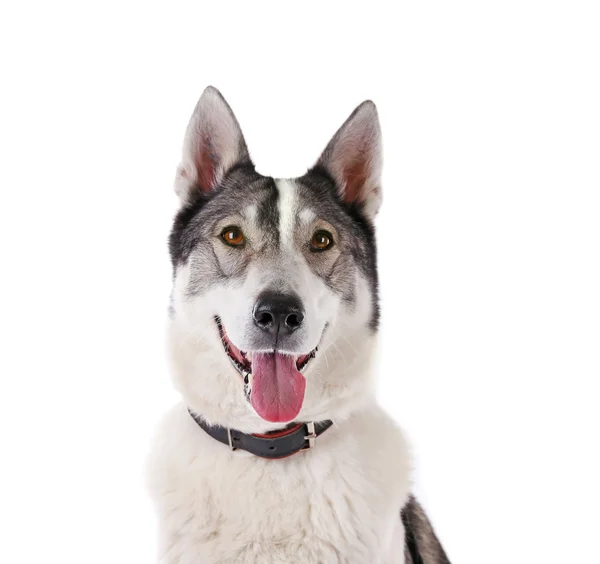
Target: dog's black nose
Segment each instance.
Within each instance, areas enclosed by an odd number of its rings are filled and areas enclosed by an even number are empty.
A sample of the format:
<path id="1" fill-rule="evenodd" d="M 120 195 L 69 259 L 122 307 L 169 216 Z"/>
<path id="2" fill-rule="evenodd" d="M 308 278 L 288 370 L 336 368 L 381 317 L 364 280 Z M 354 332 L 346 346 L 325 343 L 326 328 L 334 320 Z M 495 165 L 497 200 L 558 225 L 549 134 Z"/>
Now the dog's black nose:
<path id="1" fill-rule="evenodd" d="M 274 335 L 282 334 L 290 334 L 300 327 L 304 318 L 304 313 L 301 301 L 297 296 L 289 294 L 282 294 L 270 292 L 264 292 L 258 298 L 253 312 L 254 322 L 258 327 L 265 331 Z"/>

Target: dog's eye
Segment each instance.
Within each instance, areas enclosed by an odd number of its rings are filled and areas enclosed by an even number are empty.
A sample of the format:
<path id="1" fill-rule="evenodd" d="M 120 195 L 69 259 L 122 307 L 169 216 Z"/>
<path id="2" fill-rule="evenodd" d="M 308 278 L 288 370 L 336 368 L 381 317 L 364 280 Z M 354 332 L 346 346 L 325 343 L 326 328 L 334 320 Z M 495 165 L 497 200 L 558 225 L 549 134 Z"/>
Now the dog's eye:
<path id="1" fill-rule="evenodd" d="M 330 249 L 334 243 L 332 235 L 328 231 L 322 230 L 317 230 L 313 235 L 311 242 L 311 251 L 324 251 Z"/>
<path id="2" fill-rule="evenodd" d="M 246 241 L 242 232 L 239 228 L 234 226 L 230 226 L 225 228 L 221 234 L 221 238 L 225 241 L 225 243 L 231 246 L 240 246 Z"/>

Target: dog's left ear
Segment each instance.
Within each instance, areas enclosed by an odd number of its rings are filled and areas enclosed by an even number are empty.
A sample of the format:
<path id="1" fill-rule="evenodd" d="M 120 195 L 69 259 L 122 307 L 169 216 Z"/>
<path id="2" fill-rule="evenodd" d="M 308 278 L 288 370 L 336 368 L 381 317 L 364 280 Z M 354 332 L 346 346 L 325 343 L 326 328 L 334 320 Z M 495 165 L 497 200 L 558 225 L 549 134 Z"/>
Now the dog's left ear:
<path id="1" fill-rule="evenodd" d="M 175 190 L 183 202 L 193 199 L 195 193 L 209 193 L 217 188 L 225 175 L 234 165 L 245 164 L 253 166 L 239 124 L 226 100 L 216 88 L 209 86 L 204 91 L 195 108 L 188 125 L 185 136 L 181 163 L 178 168 L 175 183 Z"/>
<path id="2" fill-rule="evenodd" d="M 381 133 L 377 110 L 375 105 L 372 101 L 368 100 L 358 106 L 333 137 L 317 162 L 316 167 L 321 167 L 333 178 L 337 185 L 340 195 L 345 202 L 360 204 L 369 218 L 374 218 L 381 204 L 381 189 L 380 182 L 382 163 Z"/>

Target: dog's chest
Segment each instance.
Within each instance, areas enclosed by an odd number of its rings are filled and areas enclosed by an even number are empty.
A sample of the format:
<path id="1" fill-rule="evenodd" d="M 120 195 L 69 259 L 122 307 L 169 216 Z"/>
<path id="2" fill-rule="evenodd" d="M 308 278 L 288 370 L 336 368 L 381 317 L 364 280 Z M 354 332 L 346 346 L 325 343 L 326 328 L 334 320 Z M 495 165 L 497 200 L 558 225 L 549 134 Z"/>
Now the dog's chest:
<path id="1" fill-rule="evenodd" d="M 313 450 L 279 461 L 268 461 L 240 453 L 232 453 L 219 444 L 211 444 L 205 456 L 189 461 L 186 468 L 179 468 L 171 484 L 164 483 L 163 514 L 161 518 L 166 526 L 163 563 L 194 564 L 198 562 L 291 563 L 370 563 L 394 564 L 403 562 L 403 533 L 398 513 L 406 497 L 407 481 L 396 464 L 398 453 L 389 453 L 388 461 L 350 436 L 333 445 L 320 444 Z"/>

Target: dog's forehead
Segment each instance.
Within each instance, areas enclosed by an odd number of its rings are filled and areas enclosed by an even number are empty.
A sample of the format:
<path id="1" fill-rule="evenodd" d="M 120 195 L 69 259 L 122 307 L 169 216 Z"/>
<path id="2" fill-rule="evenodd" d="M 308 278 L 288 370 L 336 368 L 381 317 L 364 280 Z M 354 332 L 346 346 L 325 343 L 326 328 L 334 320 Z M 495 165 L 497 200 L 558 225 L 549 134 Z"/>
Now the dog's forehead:
<path id="1" fill-rule="evenodd" d="M 325 191 L 319 196 L 318 192 L 319 187 L 298 179 L 293 179 L 262 177 L 250 177 L 245 179 L 239 178 L 220 199 L 219 212 L 224 215 L 239 215 L 259 230 L 276 236 L 275 243 L 292 242 L 295 231 L 313 223 L 325 215 L 330 216 L 333 205 L 329 194 Z"/>
<path id="2" fill-rule="evenodd" d="M 295 232 L 304 226 L 314 222 L 317 218 L 316 210 L 300 184 L 294 179 L 276 179 L 275 184 L 278 191 L 278 226 L 280 239 L 283 244 L 289 245 L 293 242 Z"/>

